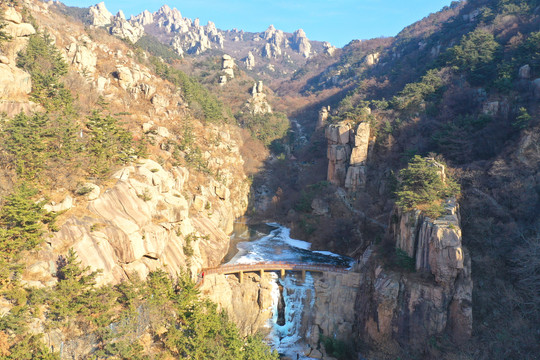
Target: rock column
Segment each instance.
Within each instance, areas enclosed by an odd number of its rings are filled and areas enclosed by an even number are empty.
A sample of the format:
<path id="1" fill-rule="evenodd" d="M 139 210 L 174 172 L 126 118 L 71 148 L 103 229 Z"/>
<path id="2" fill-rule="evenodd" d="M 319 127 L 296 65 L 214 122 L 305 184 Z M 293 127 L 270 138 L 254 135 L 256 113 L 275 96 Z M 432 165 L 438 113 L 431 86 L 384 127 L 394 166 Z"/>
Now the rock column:
<path id="1" fill-rule="evenodd" d="M 326 136 L 328 143 L 328 148 L 327 155 L 329 162 L 327 180 L 333 184 L 343 187 L 350 191 L 356 191 L 365 187 L 366 179 L 366 164 L 369 146 L 370 126 L 368 122 L 362 122 L 357 126 L 356 130 L 352 129 L 351 124 L 341 123 L 329 125 L 326 130 Z M 324 115 L 322 109 L 320 115 Z"/>

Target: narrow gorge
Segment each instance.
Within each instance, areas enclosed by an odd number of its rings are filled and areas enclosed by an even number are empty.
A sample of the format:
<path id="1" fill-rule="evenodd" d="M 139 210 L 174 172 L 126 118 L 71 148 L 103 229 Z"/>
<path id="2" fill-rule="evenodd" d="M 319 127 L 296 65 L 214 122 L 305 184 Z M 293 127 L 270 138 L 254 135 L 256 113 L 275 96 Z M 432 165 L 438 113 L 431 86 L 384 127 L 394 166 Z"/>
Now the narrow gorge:
<path id="1" fill-rule="evenodd" d="M 459 0 L 388 37 L 352 41 L 340 48 L 325 41 L 310 40 L 300 27 L 290 33 L 267 24 L 261 32 L 219 29 L 214 22 L 188 18 L 171 4 L 127 18 L 122 9 L 114 16 L 103 2 L 82 9 L 58 1 L 12 0 L 0 3 L 0 358 L 8 360 L 119 359 L 224 359 L 239 360 L 536 359 L 539 348 L 538 246 L 540 223 L 540 77 L 540 3 L 535 0 Z"/>

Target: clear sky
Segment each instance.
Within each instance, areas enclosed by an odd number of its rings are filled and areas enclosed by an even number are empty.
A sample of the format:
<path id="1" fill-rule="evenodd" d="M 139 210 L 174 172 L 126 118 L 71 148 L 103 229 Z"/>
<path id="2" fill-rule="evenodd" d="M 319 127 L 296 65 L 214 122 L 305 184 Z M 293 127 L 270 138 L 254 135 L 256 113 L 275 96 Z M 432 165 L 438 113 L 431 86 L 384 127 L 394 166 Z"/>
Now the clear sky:
<path id="1" fill-rule="evenodd" d="M 262 32 L 271 24 L 287 33 L 302 27 L 310 40 L 328 41 L 339 48 L 354 39 L 367 39 L 382 36 L 393 36 L 406 26 L 450 4 L 451 0 L 157 0 L 105 0 L 106 7 L 114 14 L 121 8 L 128 18 L 132 15 L 136 15 L 146 9 L 153 13 L 165 3 L 171 7 L 176 7 L 185 18 L 200 18 L 202 24 L 206 24 L 208 20 L 213 21 L 219 29 L 226 30 L 234 28 L 252 32 Z M 93 5 L 102 0 L 62 0 L 66 5 L 84 7 Z"/>

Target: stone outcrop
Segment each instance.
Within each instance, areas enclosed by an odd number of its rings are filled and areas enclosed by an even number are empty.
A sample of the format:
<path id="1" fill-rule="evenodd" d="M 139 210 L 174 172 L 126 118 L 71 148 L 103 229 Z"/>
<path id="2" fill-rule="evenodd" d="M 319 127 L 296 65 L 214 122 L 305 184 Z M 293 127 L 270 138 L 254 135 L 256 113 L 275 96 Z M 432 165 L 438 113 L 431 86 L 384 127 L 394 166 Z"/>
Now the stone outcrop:
<path id="1" fill-rule="evenodd" d="M 518 75 L 520 79 L 528 80 L 531 76 L 531 69 L 529 65 L 527 64 L 520 67 Z"/>
<path id="2" fill-rule="evenodd" d="M 251 89 L 252 96 L 245 105 L 248 111 L 254 115 L 272 113 L 271 107 L 266 100 L 266 95 L 263 91 L 263 81 L 259 81 L 254 84 L 252 90 Z"/>
<path id="3" fill-rule="evenodd" d="M 17 54 L 27 46 L 28 41 L 28 37 L 36 32 L 34 28 L 31 24 L 22 22 L 22 16 L 14 7 L 5 7 L 3 19 L 6 25 L 3 30 L 11 39 L 5 43 L 0 51 L 0 113 L 4 112 L 10 116 L 17 114 L 22 111 L 28 113 L 38 109 L 38 105 L 28 101 L 28 96 L 32 89 L 31 75 L 16 66 Z"/>
<path id="4" fill-rule="evenodd" d="M 229 55 L 225 54 L 222 57 L 222 71 L 228 78 L 233 79 L 234 77 L 234 72 L 235 62 L 233 58 Z"/>
<path id="5" fill-rule="evenodd" d="M 290 71 L 288 64 L 296 63 L 301 65 L 314 54 L 323 52 L 331 56 L 336 49 L 329 44 L 324 45 L 320 42 L 310 41 L 301 28 L 293 33 L 286 33 L 270 25 L 265 32 L 247 35 L 243 30 L 236 29 L 225 31 L 218 29 L 214 23 L 209 21 L 206 26 L 202 26 L 199 19 L 191 19 L 183 17 L 180 11 L 165 5 L 153 13 L 146 10 L 139 14 L 127 20 L 120 11 L 115 17 L 107 10 L 105 4 L 101 3 L 90 8 L 89 21 L 96 26 L 107 26 L 111 34 L 135 42 L 145 34 L 152 35 L 159 41 L 172 47 L 179 56 L 186 54 L 199 55 L 211 50 L 220 50 L 237 59 L 243 59 L 248 70 L 252 70 L 259 65 L 259 70 L 286 73 Z M 269 64 L 268 61 L 258 61 L 262 58 L 277 60 Z M 221 79 L 220 84 L 225 85 L 225 80 Z"/>
<path id="6" fill-rule="evenodd" d="M 244 61 L 247 69 L 252 71 L 256 64 L 254 55 L 253 54 L 251 51 L 249 51 L 247 56 Z"/>
<path id="7" fill-rule="evenodd" d="M 333 56 L 336 50 L 336 47 L 331 45 L 329 42 L 324 42 L 323 45 L 323 53 L 329 56 Z"/>
<path id="8" fill-rule="evenodd" d="M 329 161 L 327 179 L 330 182 L 338 186 L 344 187 L 350 191 L 354 191 L 359 190 L 365 187 L 367 170 L 366 165 L 369 145 L 370 133 L 370 126 L 368 122 L 361 122 L 354 130 L 349 123 L 341 123 L 329 125 L 326 129 L 326 136 L 328 144 L 327 157 Z"/>
<path id="9" fill-rule="evenodd" d="M 364 59 L 364 63 L 369 66 L 372 66 L 379 62 L 380 53 L 371 53 L 373 54 L 368 54 Z"/>
<path id="10" fill-rule="evenodd" d="M 462 247 L 459 209 L 455 199 L 448 199 L 445 206 L 446 214 L 436 219 L 426 217 L 419 211 L 404 212 L 396 208 L 390 232 L 391 238 L 395 245 L 414 261 L 416 274 L 386 269 L 379 265 L 372 257 L 367 263 L 366 281 L 360 287 L 360 294 L 356 302 L 359 336 L 365 341 L 387 349 L 402 347 L 411 347 L 417 350 L 424 346 L 430 337 L 446 332 L 457 342 L 466 341 L 472 334 L 472 294 L 471 263 L 467 251 Z"/>
<path id="11" fill-rule="evenodd" d="M 326 126 L 326 121 L 327 121 L 330 114 L 330 106 L 323 106 L 319 112 L 318 115 L 318 119 L 316 127 L 316 129 L 320 129 Z"/>
<path id="12" fill-rule="evenodd" d="M 307 58 L 310 56 L 311 52 L 311 44 L 308 39 L 305 33 L 302 29 L 298 29 L 298 30 L 294 32 L 291 41 L 291 47 L 302 55 Z"/>
<path id="13" fill-rule="evenodd" d="M 213 206 L 220 217 L 229 216 L 228 220 L 222 221 L 210 219 L 200 215 L 193 217 L 189 215 L 190 199 L 185 197 L 184 184 L 188 181 L 189 172 L 184 168 L 176 167 L 169 171 L 164 170 L 159 164 L 151 160 L 139 161 L 139 165 L 126 167 L 115 174 L 116 184 L 104 192 L 95 189 L 96 185 L 86 184 L 90 191 L 85 196 L 88 203 L 88 215 L 82 218 L 71 216 L 50 241 L 53 250 L 74 247 L 84 265 L 104 270 L 100 282 L 117 282 L 136 273 L 139 277 L 144 278 L 152 269 L 163 268 L 174 276 L 187 268 L 195 275 L 201 268 L 218 264 L 228 250 L 228 238 L 225 232 L 231 230 L 234 212 L 226 202 L 227 192 L 220 189 Z M 51 206 L 53 211 L 62 211 L 73 207 L 73 199 L 68 197 L 61 204 Z M 186 254 L 187 237 L 191 237 L 192 254 Z"/>
<path id="14" fill-rule="evenodd" d="M 352 339 L 355 335 L 354 330 L 354 317 L 350 315 L 354 313 L 354 307 L 362 279 L 362 274 L 352 272 L 347 274 L 329 273 L 324 273 L 320 275 L 313 275 L 315 293 L 313 299 L 313 306 L 305 313 L 303 321 L 305 325 L 305 334 L 309 334 L 306 340 L 313 348 L 317 347 L 321 336 L 327 336 L 342 340 Z"/>
<path id="15" fill-rule="evenodd" d="M 110 13 L 106 7 L 104 2 L 101 2 L 89 8 L 89 18 L 92 25 L 97 26 L 106 26 L 112 24 L 113 15 L 114 14 Z"/>
<path id="16" fill-rule="evenodd" d="M 225 310 L 228 314 L 230 319 L 238 325 L 244 335 L 251 335 L 256 333 L 265 328 L 267 323 L 272 317 L 272 306 L 273 300 L 272 295 L 271 274 L 265 273 L 262 278 L 257 273 L 245 273 L 243 282 L 239 283 L 236 275 L 218 275 L 214 274 L 205 276 L 204 282 L 200 288 L 201 293 L 217 304 L 220 309 Z"/>
<path id="17" fill-rule="evenodd" d="M 22 70 L 16 67 L 5 64 L 0 64 L 0 99 L 14 99 L 26 96 L 30 93 L 32 88 L 30 75 Z"/>
<path id="18" fill-rule="evenodd" d="M 126 39 L 133 43 L 135 43 L 144 35 L 145 31 L 143 26 L 136 22 L 128 22 L 125 17 L 122 11 L 119 11 L 117 15 L 112 19 L 112 25 L 109 29 L 110 34 L 118 37 L 122 39 Z"/>
<path id="19" fill-rule="evenodd" d="M 77 70 L 81 73 L 87 74 L 92 76 L 96 73 L 97 57 L 93 50 L 95 46 L 90 39 L 83 39 L 79 42 L 73 42 L 66 48 L 65 53 L 69 64 L 76 66 Z"/>

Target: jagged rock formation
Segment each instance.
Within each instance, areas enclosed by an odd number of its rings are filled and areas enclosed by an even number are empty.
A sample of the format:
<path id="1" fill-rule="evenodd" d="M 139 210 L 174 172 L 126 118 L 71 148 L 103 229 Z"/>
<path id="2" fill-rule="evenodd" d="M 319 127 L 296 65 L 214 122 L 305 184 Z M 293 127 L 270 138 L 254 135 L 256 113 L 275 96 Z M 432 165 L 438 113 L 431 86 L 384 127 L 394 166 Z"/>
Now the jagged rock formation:
<path id="1" fill-rule="evenodd" d="M 170 45 L 181 57 L 186 54 L 197 55 L 203 54 L 212 49 L 223 51 L 237 59 L 243 59 L 247 70 L 254 70 L 257 66 L 259 71 L 264 72 L 270 71 L 274 74 L 286 74 L 294 70 L 315 54 L 324 52 L 331 55 L 335 49 L 328 43 L 324 49 L 322 43 L 309 40 L 304 31 L 300 29 L 291 34 L 278 30 L 272 24 L 266 31 L 259 33 L 246 33 L 241 30 L 224 31 L 216 28 L 215 24 L 210 20 L 206 26 L 201 25 L 199 19 L 184 18 L 179 10 L 165 5 L 153 13 L 146 10 L 128 20 L 120 13 L 114 16 L 110 13 L 103 2 L 89 8 L 88 21 L 93 26 L 108 26 L 111 34 L 135 42 L 146 33 L 155 37 L 166 45 Z M 271 71 L 267 66 L 279 68 Z"/>
<path id="2" fill-rule="evenodd" d="M 135 44 L 144 34 L 144 27 L 136 22 L 128 22 L 125 17 L 121 9 L 116 16 L 112 19 L 112 26 L 109 28 L 110 34 L 118 37 L 122 39 L 126 39 Z"/>
<path id="3" fill-rule="evenodd" d="M 368 154 L 370 134 L 370 127 L 369 123 L 364 121 L 359 124 L 354 130 L 349 123 L 341 123 L 329 125 L 326 129 L 326 135 L 328 146 L 327 157 L 329 161 L 327 179 L 330 182 L 338 186 L 344 187 L 350 191 L 355 191 L 364 188 L 366 183 L 366 174 L 367 170 L 366 163 Z"/>
<path id="4" fill-rule="evenodd" d="M 331 45 L 329 42 L 324 42 L 323 45 L 323 53 L 329 56 L 333 56 L 336 50 L 336 47 Z"/>
<path id="5" fill-rule="evenodd" d="M 101 2 L 89 8 L 89 19 L 92 25 L 97 26 L 106 26 L 112 24 L 113 14 L 108 11 L 104 2 Z"/>
<path id="6" fill-rule="evenodd" d="M 364 59 L 364 63 L 369 66 L 372 66 L 379 62 L 380 53 L 371 53 L 373 54 L 368 54 Z"/>
<path id="7" fill-rule="evenodd" d="M 86 199 L 87 215 L 83 217 L 71 216 L 50 241 L 52 253 L 73 246 L 83 263 L 95 269 L 104 269 L 100 282 L 118 282 L 135 274 L 144 279 L 150 270 L 164 268 L 174 276 L 187 268 L 195 275 L 200 268 L 218 264 L 228 249 L 227 232 L 231 231 L 235 215 L 243 210 L 232 206 L 228 189 L 222 184 L 216 182 L 208 188 L 203 187 L 201 195 L 186 198 L 186 185 L 190 172 L 185 168 L 177 167 L 168 171 L 152 160 L 141 160 L 138 165 L 126 167 L 112 176 L 117 183 L 104 193 L 93 187 Z M 68 196 L 63 202 L 50 208 L 55 211 L 65 211 L 74 207 L 74 200 Z M 205 208 L 211 202 L 212 216 L 205 215 Z M 168 135 L 167 128 L 158 129 L 158 134 Z M 44 283 L 54 279 L 40 279 Z M 203 205 L 197 207 L 197 198 Z M 192 206 L 194 213 L 188 212 Z"/>
<path id="8" fill-rule="evenodd" d="M 252 71 L 256 64 L 254 55 L 253 54 L 251 51 L 249 51 L 247 56 L 244 61 L 247 69 Z"/>
<path id="9" fill-rule="evenodd" d="M 254 115 L 272 113 L 271 107 L 266 100 L 266 94 L 263 93 L 263 83 L 264 82 L 260 81 L 254 84 L 252 90 L 251 89 L 252 96 L 245 105 L 248 111 Z"/>
<path id="10" fill-rule="evenodd" d="M 423 347 L 430 337 L 446 332 L 457 342 L 463 342 L 472 335 L 472 286 L 470 258 L 462 243 L 458 205 L 455 199 L 448 199 L 445 206 L 446 213 L 438 219 L 428 218 L 419 211 L 404 212 L 396 208 L 393 218 L 390 234 L 395 245 L 414 260 L 416 272 L 426 276 L 420 276 L 393 271 L 382 266 L 372 259 L 367 262 L 367 280 L 362 286 L 357 300 L 358 332 L 362 339 L 385 349 L 396 349 L 400 346 L 411 347 L 417 350 Z"/>
<path id="11" fill-rule="evenodd" d="M 357 297 L 362 277 L 360 273 L 351 272 L 347 274 L 327 273 L 313 276 L 315 293 L 313 296 L 313 307 L 305 312 L 303 320 L 305 331 L 304 333 L 310 336 L 305 340 L 314 348 L 318 347 L 321 336 L 325 336 L 334 337 L 338 339 L 352 339 L 355 335 L 353 329 L 355 324 L 354 319 L 350 314 L 354 314 L 355 301 Z"/>
<path id="12" fill-rule="evenodd" d="M 291 47 L 307 58 L 310 56 L 311 52 L 311 45 L 305 33 L 302 29 L 299 29 L 293 33 L 293 36 L 291 40 Z"/>

